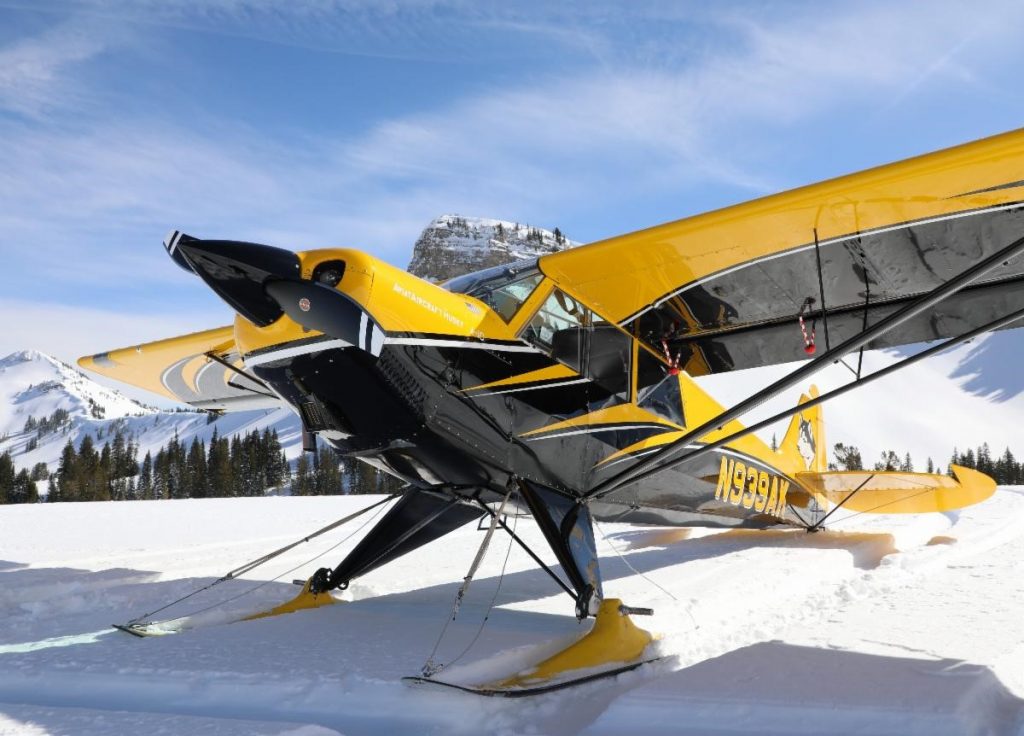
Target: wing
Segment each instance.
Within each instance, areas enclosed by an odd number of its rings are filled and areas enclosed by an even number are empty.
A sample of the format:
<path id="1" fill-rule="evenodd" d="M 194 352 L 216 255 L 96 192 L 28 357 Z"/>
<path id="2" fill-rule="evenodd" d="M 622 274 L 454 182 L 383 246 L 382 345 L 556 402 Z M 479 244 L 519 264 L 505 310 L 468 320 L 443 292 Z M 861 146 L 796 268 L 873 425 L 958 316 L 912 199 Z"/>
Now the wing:
<path id="1" fill-rule="evenodd" d="M 954 510 L 985 501 L 994 493 L 996 485 L 993 479 L 977 471 L 953 465 L 955 478 L 943 475 L 881 471 L 803 472 L 797 474 L 797 479 L 814 493 L 825 498 L 832 504 L 840 504 L 849 511 L 888 514 L 937 512 Z"/>
<path id="2" fill-rule="evenodd" d="M 190 405 L 196 408 L 215 411 L 232 411 L 279 407 L 282 401 L 256 379 L 245 374 L 235 346 L 232 326 L 226 326 L 205 331 L 111 351 L 81 358 L 77 361 L 81 367 L 108 377 Z"/>
<path id="3" fill-rule="evenodd" d="M 798 320 L 801 313 L 821 344 L 837 344 L 1024 235 L 1024 130 L 1020 130 L 543 257 L 539 267 L 564 290 L 608 320 L 632 330 L 660 353 L 663 340 L 682 356 L 681 364 L 694 376 L 806 358 Z M 884 347 L 958 335 L 1024 306 L 1024 259 L 1017 259 L 939 305 L 934 311 L 912 320 L 868 347 Z"/>

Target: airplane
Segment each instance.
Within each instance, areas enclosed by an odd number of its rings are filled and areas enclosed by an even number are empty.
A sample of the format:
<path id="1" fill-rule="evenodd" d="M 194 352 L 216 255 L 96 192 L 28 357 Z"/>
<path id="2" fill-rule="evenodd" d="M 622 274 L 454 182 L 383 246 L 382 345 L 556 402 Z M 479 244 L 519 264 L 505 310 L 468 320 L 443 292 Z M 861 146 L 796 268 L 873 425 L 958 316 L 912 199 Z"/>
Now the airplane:
<path id="1" fill-rule="evenodd" d="M 577 619 L 595 618 L 593 630 L 567 649 L 503 680 L 466 686 L 445 682 L 427 670 L 420 679 L 484 694 L 514 696 L 542 692 L 630 669 L 650 660 L 651 636 L 630 618 L 645 612 L 604 594 L 593 524 L 595 520 L 688 527 L 822 529 L 834 512 L 923 513 L 956 509 L 986 500 L 996 489 L 991 477 L 954 465 L 951 474 L 829 470 L 821 404 L 988 331 L 1018 326 L 1024 311 L 1024 129 L 544 256 L 430 283 L 357 249 L 340 248 L 295 251 L 256 243 L 196 238 L 174 230 L 163 243 L 177 265 L 199 278 L 237 313 L 229 326 L 84 357 L 80 366 L 211 412 L 289 405 L 301 419 L 307 450 L 319 439 L 337 451 L 405 481 L 406 487 L 383 517 L 334 568 L 322 568 L 304 583 L 302 594 L 270 615 L 333 602 L 328 593 L 472 521 L 505 530 L 571 596 Z M 821 395 L 812 387 L 795 406 L 745 427 L 738 420 L 822 368 L 866 350 L 932 342 L 873 375 L 862 375 L 860 360 L 848 384 Z M 723 407 L 700 387 L 701 376 L 799 361 L 796 368 L 732 406 Z M 513 510 L 532 515 L 559 564 L 550 567 L 503 520 Z M 754 433 L 788 417 L 790 424 L 776 450 Z M 152 622 L 135 619 L 125 630 L 147 636 Z"/>

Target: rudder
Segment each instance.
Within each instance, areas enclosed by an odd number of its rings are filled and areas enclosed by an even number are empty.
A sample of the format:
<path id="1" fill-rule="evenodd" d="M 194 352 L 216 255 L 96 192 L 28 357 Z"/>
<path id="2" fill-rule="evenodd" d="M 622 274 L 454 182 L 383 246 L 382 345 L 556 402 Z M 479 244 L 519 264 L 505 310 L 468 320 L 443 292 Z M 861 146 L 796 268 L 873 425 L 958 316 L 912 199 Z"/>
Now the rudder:
<path id="1" fill-rule="evenodd" d="M 782 455 L 787 465 L 797 472 L 805 471 L 822 472 L 827 471 L 827 450 L 823 417 L 820 405 L 816 405 L 794 415 L 777 452 Z M 812 385 L 807 394 L 801 395 L 797 405 L 801 405 L 820 395 L 817 387 Z"/>

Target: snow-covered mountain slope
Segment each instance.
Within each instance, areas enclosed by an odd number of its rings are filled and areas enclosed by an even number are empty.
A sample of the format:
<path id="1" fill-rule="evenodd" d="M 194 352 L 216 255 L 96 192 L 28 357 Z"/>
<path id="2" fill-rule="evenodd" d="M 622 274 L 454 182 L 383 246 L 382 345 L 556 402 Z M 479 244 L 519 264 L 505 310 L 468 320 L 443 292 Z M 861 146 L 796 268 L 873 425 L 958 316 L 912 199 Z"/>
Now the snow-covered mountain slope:
<path id="1" fill-rule="evenodd" d="M 268 428 L 276 430 L 289 460 L 301 453 L 301 434 L 297 417 L 290 410 L 252 411 L 227 414 L 211 422 L 207 414 L 189 411 L 169 412 L 147 407 L 97 383 L 76 369 L 48 355 L 34 351 L 20 351 L 0 360 L 0 452 L 10 451 L 16 467 L 30 469 L 37 463 L 46 463 L 51 471 L 56 470 L 62 448 L 70 438 L 77 447 L 87 434 L 101 447 L 119 428 L 138 445 L 140 462 L 147 452 L 156 452 L 177 434 L 180 441 L 190 444 L 195 437 L 207 443 L 213 433 L 230 436 Z M 30 417 L 39 426 L 25 430 Z M 47 422 L 59 411 L 61 421 Z"/>
<path id="2" fill-rule="evenodd" d="M 30 417 L 40 418 L 51 415 L 59 408 L 71 415 L 96 419 L 111 419 L 152 414 L 155 410 L 130 399 L 93 381 L 71 366 L 38 351 L 27 350 L 13 353 L 0 360 L 0 436 L 20 432 Z"/>
<path id="3" fill-rule="evenodd" d="M 574 247 L 580 244 L 565 238 L 557 228 L 553 231 L 501 220 L 444 215 L 437 218 L 424 229 L 414 246 L 412 259 L 407 270 L 416 275 L 437 282 L 459 275 L 518 260 L 535 257 Z"/>

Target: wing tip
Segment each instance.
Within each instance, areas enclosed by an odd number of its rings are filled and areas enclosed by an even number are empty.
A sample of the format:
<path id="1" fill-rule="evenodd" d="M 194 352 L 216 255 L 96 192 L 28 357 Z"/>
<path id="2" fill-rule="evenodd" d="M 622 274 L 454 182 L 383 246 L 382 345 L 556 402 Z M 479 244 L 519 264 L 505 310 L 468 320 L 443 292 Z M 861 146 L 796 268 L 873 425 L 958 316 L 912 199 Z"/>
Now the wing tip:
<path id="1" fill-rule="evenodd" d="M 962 488 L 970 491 L 975 503 L 985 500 L 994 494 L 998 483 L 990 476 L 977 470 L 958 465 L 952 464 L 951 469 L 956 479 Z"/>

